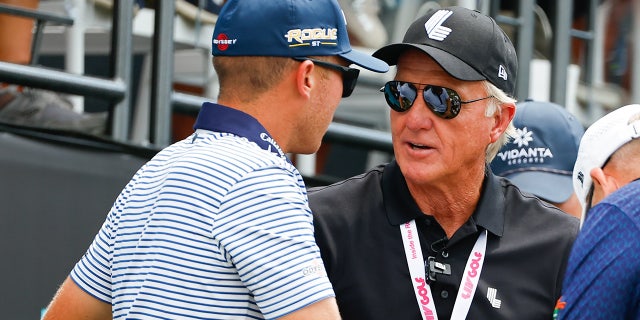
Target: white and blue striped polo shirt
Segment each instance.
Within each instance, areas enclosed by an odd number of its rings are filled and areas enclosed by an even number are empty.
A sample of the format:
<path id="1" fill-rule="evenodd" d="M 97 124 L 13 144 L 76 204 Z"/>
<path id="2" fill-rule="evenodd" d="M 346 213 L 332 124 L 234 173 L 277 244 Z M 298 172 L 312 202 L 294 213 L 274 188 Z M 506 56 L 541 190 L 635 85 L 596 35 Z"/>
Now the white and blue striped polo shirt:
<path id="1" fill-rule="evenodd" d="M 283 157 L 259 147 L 248 139 L 229 133 L 214 132 L 199 129 L 190 137 L 164 149 L 138 171 L 116 200 L 104 224 L 87 252 L 72 271 L 71 277 L 80 287 L 97 298 L 113 305 L 113 319 L 149 318 L 188 319 L 277 318 L 325 298 L 335 296 L 326 276 L 314 238 L 312 219 L 302 178 L 294 166 Z"/>

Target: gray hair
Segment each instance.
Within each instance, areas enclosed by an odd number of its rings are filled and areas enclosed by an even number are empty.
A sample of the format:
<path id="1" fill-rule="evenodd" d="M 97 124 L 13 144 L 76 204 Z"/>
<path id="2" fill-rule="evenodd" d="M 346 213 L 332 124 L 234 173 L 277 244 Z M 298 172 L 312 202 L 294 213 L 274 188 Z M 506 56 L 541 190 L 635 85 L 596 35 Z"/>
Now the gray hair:
<path id="1" fill-rule="evenodd" d="M 508 96 L 506 93 L 489 82 L 485 80 L 483 83 L 488 96 L 493 96 L 493 99 L 489 99 L 485 111 L 485 116 L 490 117 L 500 112 L 502 104 L 506 104 L 515 103 L 517 100 Z M 512 122 L 510 122 L 507 128 L 496 141 L 488 145 L 485 156 L 487 164 L 491 162 L 497 154 L 501 147 L 505 145 L 516 134 L 516 130 Z"/>

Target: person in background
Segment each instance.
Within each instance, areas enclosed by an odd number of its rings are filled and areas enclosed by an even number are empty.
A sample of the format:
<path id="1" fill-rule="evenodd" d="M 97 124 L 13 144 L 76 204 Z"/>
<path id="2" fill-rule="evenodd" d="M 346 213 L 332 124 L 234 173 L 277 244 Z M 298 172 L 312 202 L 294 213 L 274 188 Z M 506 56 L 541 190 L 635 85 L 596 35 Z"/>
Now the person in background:
<path id="1" fill-rule="evenodd" d="M 577 155 L 580 139 L 584 132 L 584 128 L 578 119 L 567 111 L 562 106 L 548 102 L 526 100 L 516 104 L 516 114 L 513 120 L 516 131 L 514 139 L 501 148 L 496 157 L 491 163 L 491 168 L 495 175 L 506 177 L 521 190 L 532 194 L 556 206 L 567 213 L 580 219 L 582 208 L 573 190 L 572 173 Z"/>
<path id="2" fill-rule="evenodd" d="M 40 128 L 71 130 L 98 135 L 105 134 L 108 113 L 104 112 L 82 113 L 75 112 L 70 101 L 57 93 L 34 88 L 29 88 L 8 83 L 0 82 L 0 123 Z M 0 12 L 0 61 L 26 65 L 31 64 L 31 47 L 33 35 L 34 19 Z M 35 10 L 39 5 L 39 0 L 0 0 L 0 4 Z"/>
<path id="3" fill-rule="evenodd" d="M 347 22 L 348 31 L 352 42 L 355 46 L 360 46 L 371 49 L 379 48 L 387 43 L 388 37 L 388 32 L 379 15 L 382 9 L 382 5 L 379 0 L 337 0 L 344 11 Z"/>
<path id="4" fill-rule="evenodd" d="M 559 303 L 557 312 L 559 319 L 640 319 L 640 104 L 633 104 L 616 109 L 595 122 L 586 131 L 581 141 L 573 175 L 573 184 L 576 193 L 584 208 L 582 219 L 582 228 L 572 249 L 563 285 L 563 296 Z"/>
<path id="5" fill-rule="evenodd" d="M 578 220 L 535 197 L 523 195 L 515 185 L 491 172 L 489 164 L 514 129 L 511 124 L 516 108 L 514 99 L 517 59 L 512 43 L 493 19 L 478 12 L 460 7 L 447 7 L 432 11 L 414 21 L 405 34 L 403 41 L 380 48 L 373 55 L 397 67 L 394 80 L 386 83 L 381 90 L 390 108 L 390 123 L 395 160 L 364 173 L 329 186 L 311 188 L 308 193 L 316 230 L 316 237 L 343 319 L 550 319 L 560 292 L 567 259 L 579 226 Z"/>
<path id="6" fill-rule="evenodd" d="M 381 60 L 351 49 L 342 12 L 336 0 L 278 0 L 262 1 L 228 0 L 220 13 L 212 38 L 213 65 L 221 83 L 217 103 L 204 103 L 195 124 L 195 131 L 191 136 L 164 149 L 138 171 L 116 200 L 97 236 L 56 294 L 46 311 L 43 319 L 109 319 L 152 318 L 175 319 L 231 318 L 339 319 L 332 287 L 325 272 L 315 240 L 311 214 L 302 177 L 287 157 L 287 153 L 305 154 L 317 151 L 341 98 L 350 96 L 360 71 L 347 66 L 355 64 L 375 72 L 387 72 L 389 66 Z"/>

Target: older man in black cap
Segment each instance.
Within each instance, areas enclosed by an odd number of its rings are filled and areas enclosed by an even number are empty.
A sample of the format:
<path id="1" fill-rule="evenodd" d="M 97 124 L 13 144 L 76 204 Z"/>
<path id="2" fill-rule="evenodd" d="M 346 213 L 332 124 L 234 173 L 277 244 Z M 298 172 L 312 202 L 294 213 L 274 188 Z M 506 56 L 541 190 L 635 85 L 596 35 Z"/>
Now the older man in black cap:
<path id="1" fill-rule="evenodd" d="M 391 110 L 390 118 L 395 160 L 365 173 L 330 186 L 310 190 L 309 197 L 314 219 L 317 240 L 343 319 L 551 319 L 560 290 L 569 252 L 578 230 L 578 220 L 530 195 L 524 194 L 507 180 L 494 175 L 488 165 L 514 129 L 511 123 L 516 109 L 514 99 L 517 59 L 512 43 L 494 20 L 475 11 L 459 7 L 450 7 L 432 11 L 416 20 L 409 28 L 402 43 L 387 45 L 373 55 L 397 67 L 396 77 L 381 89 Z"/>

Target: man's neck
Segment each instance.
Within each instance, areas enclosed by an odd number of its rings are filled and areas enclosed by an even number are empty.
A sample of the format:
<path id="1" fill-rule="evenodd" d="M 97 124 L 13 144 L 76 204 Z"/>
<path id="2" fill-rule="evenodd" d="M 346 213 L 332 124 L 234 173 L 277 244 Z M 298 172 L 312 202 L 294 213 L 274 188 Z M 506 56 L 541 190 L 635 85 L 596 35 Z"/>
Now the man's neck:
<path id="1" fill-rule="evenodd" d="M 413 198 L 420 209 L 424 214 L 433 216 L 443 229 L 449 239 L 469 219 L 474 212 L 479 201 L 484 175 L 484 170 L 481 176 L 472 180 L 468 179 L 466 181 L 450 185 L 440 186 L 416 186 L 408 183 L 409 190 Z"/>

